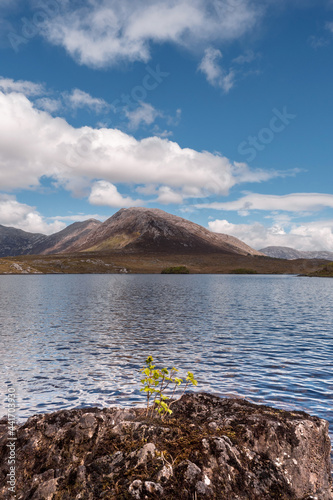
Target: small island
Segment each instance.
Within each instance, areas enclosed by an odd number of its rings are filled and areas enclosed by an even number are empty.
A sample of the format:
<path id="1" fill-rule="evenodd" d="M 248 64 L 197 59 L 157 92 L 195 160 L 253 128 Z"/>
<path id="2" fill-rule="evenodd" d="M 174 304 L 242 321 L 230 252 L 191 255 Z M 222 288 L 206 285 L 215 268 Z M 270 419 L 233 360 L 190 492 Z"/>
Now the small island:
<path id="1" fill-rule="evenodd" d="M 322 267 L 322 268 L 318 270 L 308 274 L 305 276 L 312 277 L 317 277 L 332 278 L 333 276 L 333 262 L 330 262 Z"/>

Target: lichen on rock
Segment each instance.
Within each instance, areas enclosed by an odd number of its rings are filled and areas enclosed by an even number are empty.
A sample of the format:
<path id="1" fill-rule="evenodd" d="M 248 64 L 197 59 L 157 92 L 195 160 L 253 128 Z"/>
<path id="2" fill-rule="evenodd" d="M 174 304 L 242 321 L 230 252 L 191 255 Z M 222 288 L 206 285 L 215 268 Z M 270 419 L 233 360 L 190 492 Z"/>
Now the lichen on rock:
<path id="1" fill-rule="evenodd" d="M 276 499 L 304 500 L 308 499 L 329 500 L 333 498 L 331 479 L 330 446 L 327 422 L 302 412 L 288 412 L 254 404 L 240 399 L 223 399 L 207 394 L 197 393 L 184 396 L 173 405 L 173 414 L 162 421 L 159 417 L 147 418 L 143 409 L 103 409 L 91 408 L 67 410 L 33 416 L 17 429 L 16 499 L 21 500 L 41 500 L 148 499 L 152 498 L 173 499 L 269 500 Z M 0 422 L 0 498 L 12 498 L 7 489 L 7 423 L 4 417 Z"/>

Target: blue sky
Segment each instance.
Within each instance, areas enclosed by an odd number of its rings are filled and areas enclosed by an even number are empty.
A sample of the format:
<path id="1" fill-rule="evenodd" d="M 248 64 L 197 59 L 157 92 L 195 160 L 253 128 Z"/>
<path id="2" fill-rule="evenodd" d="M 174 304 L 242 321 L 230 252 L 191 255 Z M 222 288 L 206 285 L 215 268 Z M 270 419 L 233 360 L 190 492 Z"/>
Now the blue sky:
<path id="1" fill-rule="evenodd" d="M 303 250 L 333 250 L 332 146 L 333 76 L 333 2 L 328 0 L 176 0 L 70 1 L 66 0 L 4 1 L 0 2 L 0 66 L 0 224 L 17 227 L 33 232 L 52 233 L 75 221 L 93 217 L 104 220 L 122 207 L 138 206 L 157 207 L 201 224 L 214 231 L 232 234 L 256 248 L 272 245 L 290 246 Z"/>

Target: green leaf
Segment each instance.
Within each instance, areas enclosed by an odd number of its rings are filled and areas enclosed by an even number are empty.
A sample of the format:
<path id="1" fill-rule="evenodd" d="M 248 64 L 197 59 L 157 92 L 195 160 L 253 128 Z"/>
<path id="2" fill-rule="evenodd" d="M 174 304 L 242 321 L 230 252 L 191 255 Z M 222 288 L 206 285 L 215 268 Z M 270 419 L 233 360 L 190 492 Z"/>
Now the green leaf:
<path id="1" fill-rule="evenodd" d="M 181 383 L 183 382 L 183 379 L 176 377 L 175 377 L 174 381 L 178 386 L 182 384 Z"/>
<path id="2" fill-rule="evenodd" d="M 140 388 L 140 392 L 146 392 L 147 404 L 148 408 L 152 395 L 154 395 L 154 410 L 158 412 L 162 417 L 167 414 L 172 414 L 172 410 L 168 406 L 167 401 L 171 398 L 166 393 L 167 390 L 172 388 L 172 398 L 175 394 L 176 390 L 184 381 L 184 379 L 174 376 L 179 370 L 173 366 L 169 371 L 167 367 L 159 369 L 153 363 L 153 356 L 148 356 L 146 360 L 146 367 L 139 370 L 146 377 L 141 379 L 141 383 L 144 387 Z M 188 371 L 186 378 L 187 384 L 185 388 L 186 389 L 189 383 L 196 386 L 198 383 L 194 378 L 193 372 Z"/>

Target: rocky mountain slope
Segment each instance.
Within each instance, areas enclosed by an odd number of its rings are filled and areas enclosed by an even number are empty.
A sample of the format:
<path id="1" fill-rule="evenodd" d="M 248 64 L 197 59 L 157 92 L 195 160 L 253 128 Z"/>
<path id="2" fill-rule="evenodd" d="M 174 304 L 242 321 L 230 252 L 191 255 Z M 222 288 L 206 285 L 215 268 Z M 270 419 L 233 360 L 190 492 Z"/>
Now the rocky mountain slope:
<path id="1" fill-rule="evenodd" d="M 36 234 L 31 233 L 18 229 L 12 227 L 8 227 L 0 225 L 0 257 L 12 256 L 25 255 L 31 253 L 32 249 L 37 246 L 46 238 L 45 235 L 36 233 Z"/>
<path id="2" fill-rule="evenodd" d="M 289 247 L 275 246 L 270 246 L 259 250 L 264 254 L 270 257 L 290 260 L 299 259 L 322 259 L 329 260 L 333 261 L 333 252 L 325 251 L 300 251 Z"/>
<path id="3" fill-rule="evenodd" d="M 63 230 L 50 236 L 28 233 L 12 228 L 6 228 L 0 225 L 0 257 L 23 255 L 42 255 L 81 252 L 106 252 L 116 250 L 135 252 L 179 252 L 192 253 L 219 252 L 242 255 L 263 255 L 236 238 L 223 234 L 214 233 L 197 224 L 158 209 L 138 208 L 131 208 L 120 210 L 103 223 L 93 219 L 72 224 Z"/>
<path id="4" fill-rule="evenodd" d="M 67 500 L 83 499 L 90 500 L 101 498 L 112 500 L 129 499 L 164 499 L 269 500 L 277 499 L 292 500 L 331 500 L 333 496 L 331 486 L 330 440 L 328 434 L 328 422 L 299 411 L 289 412 L 253 404 L 241 399 L 223 399 L 207 394 L 198 393 L 183 396 L 173 407 L 173 414 L 165 419 L 146 417 L 146 409 L 92 408 L 65 410 L 32 417 L 15 431 L 15 441 L 8 438 L 8 422 L 4 417 L 0 422 L 0 495 L 2 499 Z M 17 464 L 15 475 L 8 476 L 8 457 L 13 449 L 16 456 Z M 13 491 L 8 490 L 11 479 Z"/>
<path id="5" fill-rule="evenodd" d="M 86 239 L 84 238 L 93 231 L 97 230 L 102 224 L 101 222 L 94 219 L 90 219 L 82 222 L 77 222 L 72 224 L 61 231 L 46 237 L 44 240 L 34 245 L 31 250 L 30 254 L 39 254 L 43 255 L 61 253 L 67 252 L 75 242 Z"/>
<path id="6" fill-rule="evenodd" d="M 120 210 L 84 238 L 79 240 L 67 249 L 71 252 L 80 251 L 90 251 L 94 252 L 112 250 L 143 251 L 184 252 L 188 253 L 205 252 L 222 252 L 243 255 L 263 255 L 236 238 L 223 234 L 213 233 L 199 225 L 177 216 L 165 212 L 159 209 L 137 208 L 131 208 Z"/>
<path id="7" fill-rule="evenodd" d="M 80 239 L 85 237 L 88 233 L 94 230 L 103 223 L 99 221 L 91 219 L 89 220 L 75 223 L 70 225 L 61 231 L 48 236 L 43 234 L 25 232 L 25 231 L 11 227 L 0 226 L 0 257 L 16 256 L 23 255 L 36 255 L 40 254 L 44 255 L 57 253 L 66 252 L 67 248 Z"/>

